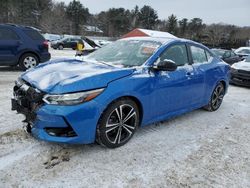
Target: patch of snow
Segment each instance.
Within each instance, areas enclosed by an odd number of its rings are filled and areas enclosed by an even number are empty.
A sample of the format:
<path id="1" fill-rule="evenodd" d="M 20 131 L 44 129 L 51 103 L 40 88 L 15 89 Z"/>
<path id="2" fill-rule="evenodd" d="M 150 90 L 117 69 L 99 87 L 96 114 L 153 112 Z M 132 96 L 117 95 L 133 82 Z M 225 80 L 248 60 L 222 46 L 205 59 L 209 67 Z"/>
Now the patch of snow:
<path id="1" fill-rule="evenodd" d="M 177 37 L 167 32 L 158 31 L 145 29 L 139 29 L 140 31 L 151 37 L 170 38 L 177 38 Z"/>

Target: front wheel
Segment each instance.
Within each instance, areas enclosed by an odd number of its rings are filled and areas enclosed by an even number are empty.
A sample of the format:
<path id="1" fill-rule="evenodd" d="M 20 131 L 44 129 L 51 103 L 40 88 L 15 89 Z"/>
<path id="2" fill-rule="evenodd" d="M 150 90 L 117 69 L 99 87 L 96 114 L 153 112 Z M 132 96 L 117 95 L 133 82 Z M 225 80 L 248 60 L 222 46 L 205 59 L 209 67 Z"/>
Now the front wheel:
<path id="1" fill-rule="evenodd" d="M 224 95 L 225 95 L 225 90 L 224 85 L 220 82 L 215 88 L 212 94 L 209 104 L 204 107 L 204 109 L 208 110 L 209 111 L 214 111 L 218 110 L 222 103 Z"/>
<path id="2" fill-rule="evenodd" d="M 129 141 L 132 137 L 136 130 L 139 124 L 139 111 L 137 106 L 135 102 L 129 99 L 125 98 L 115 102 L 110 105 L 109 106 L 104 112 L 102 116 L 99 121 L 97 131 L 97 142 L 109 148 L 115 148 L 123 145 Z"/>

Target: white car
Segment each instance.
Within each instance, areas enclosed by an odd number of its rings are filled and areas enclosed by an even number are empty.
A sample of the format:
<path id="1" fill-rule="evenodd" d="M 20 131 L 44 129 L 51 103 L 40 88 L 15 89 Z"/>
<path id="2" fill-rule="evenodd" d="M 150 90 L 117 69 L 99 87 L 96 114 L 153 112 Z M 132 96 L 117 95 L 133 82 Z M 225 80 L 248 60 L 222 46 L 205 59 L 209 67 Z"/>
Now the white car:
<path id="1" fill-rule="evenodd" d="M 250 87 L 250 56 L 249 56 L 244 60 L 240 62 L 236 63 L 234 63 L 231 67 L 231 76 L 230 83 L 238 85 Z"/>
<path id="2" fill-rule="evenodd" d="M 241 57 L 245 58 L 246 57 L 250 55 L 250 47 L 241 47 L 237 49 L 234 51 L 234 52 Z"/>

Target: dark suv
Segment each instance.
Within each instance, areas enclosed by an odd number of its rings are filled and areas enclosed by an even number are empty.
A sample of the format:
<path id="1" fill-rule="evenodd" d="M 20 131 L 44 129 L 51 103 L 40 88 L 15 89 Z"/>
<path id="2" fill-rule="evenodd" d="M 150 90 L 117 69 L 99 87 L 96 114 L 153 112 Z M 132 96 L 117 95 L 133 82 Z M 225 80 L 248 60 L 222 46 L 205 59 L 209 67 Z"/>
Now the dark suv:
<path id="1" fill-rule="evenodd" d="M 16 25 L 10 24 L 0 24 L 0 66 L 14 66 L 19 65 L 22 70 L 25 70 L 33 67 L 42 62 L 48 61 L 51 57 L 48 51 L 48 43 L 40 33 L 36 30 L 30 27 Z"/>

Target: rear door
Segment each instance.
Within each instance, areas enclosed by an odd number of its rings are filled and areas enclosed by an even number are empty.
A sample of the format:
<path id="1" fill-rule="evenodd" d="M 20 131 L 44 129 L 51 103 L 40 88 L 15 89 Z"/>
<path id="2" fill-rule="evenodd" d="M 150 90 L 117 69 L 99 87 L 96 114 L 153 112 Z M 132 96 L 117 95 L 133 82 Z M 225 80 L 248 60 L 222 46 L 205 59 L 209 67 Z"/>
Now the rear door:
<path id="1" fill-rule="evenodd" d="M 17 56 L 19 48 L 20 47 L 22 43 L 19 36 L 18 35 L 15 31 L 10 28 L 6 27 L 0 26 L 0 64 L 9 65 L 17 63 Z"/>
<path id="2" fill-rule="evenodd" d="M 196 95 L 196 101 L 197 101 L 201 104 L 203 104 L 207 99 L 207 88 L 211 87 L 212 84 L 214 84 L 214 78 L 212 77 L 216 76 L 216 74 L 218 67 L 213 62 L 214 59 L 211 53 L 207 50 L 197 45 L 191 44 L 189 44 L 189 51 L 191 55 L 192 59 L 192 66 L 193 66 L 196 79 L 198 80 L 195 87 L 195 92 L 192 94 Z M 210 75 L 214 75 L 215 76 L 210 76 Z"/>

